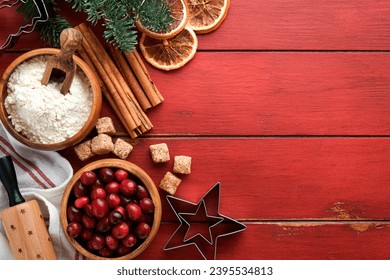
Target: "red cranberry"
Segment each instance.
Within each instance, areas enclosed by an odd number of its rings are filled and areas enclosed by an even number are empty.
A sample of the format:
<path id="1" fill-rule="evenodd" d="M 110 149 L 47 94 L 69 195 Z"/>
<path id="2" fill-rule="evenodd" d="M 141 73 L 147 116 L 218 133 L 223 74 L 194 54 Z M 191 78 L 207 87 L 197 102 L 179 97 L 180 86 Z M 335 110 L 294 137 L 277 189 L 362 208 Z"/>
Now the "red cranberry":
<path id="1" fill-rule="evenodd" d="M 91 203 L 92 208 L 92 212 L 95 217 L 99 219 L 102 218 L 107 215 L 109 211 L 108 202 L 104 199 L 99 198 L 94 200 Z"/>
<path id="2" fill-rule="evenodd" d="M 131 221 L 138 221 L 142 216 L 142 212 L 141 207 L 134 203 L 130 203 L 126 206 L 127 216 Z"/>
<path id="3" fill-rule="evenodd" d="M 120 206 L 125 207 L 130 203 L 137 203 L 135 199 L 130 197 L 127 197 L 123 195 L 120 195 Z"/>
<path id="4" fill-rule="evenodd" d="M 93 234 L 91 238 L 88 242 L 91 248 L 95 249 L 93 250 L 98 250 L 102 249 L 105 245 L 105 239 L 103 235 L 101 234 L 95 233 L 97 234 Z"/>
<path id="5" fill-rule="evenodd" d="M 141 218 L 140 218 L 138 222 L 142 222 L 146 223 L 151 226 L 153 222 L 153 218 L 152 214 L 143 214 Z"/>
<path id="6" fill-rule="evenodd" d="M 130 234 L 123 238 L 122 242 L 124 246 L 125 246 L 130 248 L 136 245 L 137 241 L 137 237 L 133 234 L 130 233 Z"/>
<path id="7" fill-rule="evenodd" d="M 91 229 L 88 229 L 84 228 L 80 235 L 81 239 L 86 241 L 90 240 L 93 234 L 93 233 Z"/>
<path id="8" fill-rule="evenodd" d="M 106 192 L 104 188 L 98 187 L 96 188 L 94 188 L 91 192 L 91 198 L 92 200 L 100 198 L 103 199 L 106 197 Z"/>
<path id="9" fill-rule="evenodd" d="M 73 205 L 69 206 L 68 205 L 67 212 L 67 216 L 68 222 L 75 222 L 80 223 L 81 221 L 82 214 L 81 210 L 77 208 Z"/>
<path id="10" fill-rule="evenodd" d="M 74 203 L 75 207 L 79 208 L 80 209 L 82 208 L 89 203 L 89 198 L 87 196 L 84 196 L 77 198 Z"/>
<path id="11" fill-rule="evenodd" d="M 96 222 L 95 218 L 91 217 L 87 216 L 89 215 L 84 214 L 82 217 L 82 224 L 83 224 L 85 228 L 90 229 L 91 229 L 95 228 L 96 224 Z"/>
<path id="12" fill-rule="evenodd" d="M 119 191 L 119 183 L 115 181 L 113 181 L 111 182 L 106 184 L 105 189 L 106 192 L 109 193 L 118 193 Z"/>
<path id="13" fill-rule="evenodd" d="M 92 189 L 97 188 L 101 187 L 99 188 L 104 188 L 104 183 L 98 178 L 95 183 L 92 187 Z"/>
<path id="14" fill-rule="evenodd" d="M 129 175 L 127 171 L 123 169 L 119 169 L 117 170 L 116 170 L 114 174 L 115 178 L 118 182 L 120 182 L 126 179 L 128 179 Z"/>
<path id="15" fill-rule="evenodd" d="M 155 208 L 155 206 L 153 202 L 150 198 L 144 198 L 140 201 L 139 205 L 143 213 L 153 213 Z"/>
<path id="16" fill-rule="evenodd" d="M 130 253 L 131 252 L 131 248 L 127 247 L 122 244 L 121 243 L 116 251 L 119 256 L 123 256 Z"/>
<path id="17" fill-rule="evenodd" d="M 114 181 L 115 178 L 113 169 L 106 167 L 99 170 L 99 175 L 100 179 L 107 183 Z"/>
<path id="18" fill-rule="evenodd" d="M 106 247 L 103 248 L 99 250 L 99 254 L 103 257 L 107 257 L 105 258 L 111 257 L 114 253 L 114 251 Z"/>
<path id="19" fill-rule="evenodd" d="M 145 239 L 149 236 L 151 229 L 149 225 L 143 222 L 140 223 L 136 225 L 138 226 L 135 227 L 135 231 L 134 231 L 137 236 L 141 239 Z"/>
<path id="20" fill-rule="evenodd" d="M 120 197 L 116 194 L 112 193 L 108 195 L 106 199 L 108 203 L 109 208 L 115 208 L 119 206 L 120 204 Z"/>
<path id="21" fill-rule="evenodd" d="M 92 171 L 86 171 L 81 174 L 80 179 L 81 183 L 87 186 L 91 186 L 94 185 L 97 179 L 97 178 L 96 174 Z"/>
<path id="22" fill-rule="evenodd" d="M 67 227 L 67 231 L 68 235 L 74 238 L 77 238 L 80 234 L 83 228 L 81 224 L 72 222 L 73 223 L 69 223 Z"/>
<path id="23" fill-rule="evenodd" d="M 131 196 L 135 194 L 137 190 L 137 186 L 135 182 L 133 180 L 129 179 L 126 179 L 121 182 L 119 187 L 122 194 L 126 196 Z"/>
<path id="24" fill-rule="evenodd" d="M 93 217 L 94 215 L 92 209 L 92 205 L 90 204 L 86 204 L 83 209 L 85 214 L 89 216 L 89 217 Z"/>
<path id="25" fill-rule="evenodd" d="M 112 234 L 115 238 L 119 239 L 123 239 L 125 236 L 129 234 L 129 226 L 124 222 L 120 222 L 119 224 L 115 225 L 112 229 Z"/>
<path id="26" fill-rule="evenodd" d="M 91 252 L 95 251 L 95 250 L 92 246 L 90 240 L 88 240 L 86 244 L 86 249 Z"/>
<path id="27" fill-rule="evenodd" d="M 117 239 L 112 235 L 110 234 L 105 237 L 105 242 L 108 248 L 112 250 L 114 250 L 118 249 L 119 244 L 118 239 Z"/>
<path id="28" fill-rule="evenodd" d="M 89 187 L 85 185 L 84 185 L 79 181 L 77 181 L 73 188 L 73 193 L 77 199 L 78 198 L 83 196 L 87 196 L 89 191 Z"/>
<path id="29" fill-rule="evenodd" d="M 125 220 L 126 216 L 126 211 L 124 207 L 120 206 L 119 206 L 115 208 L 114 211 L 119 212 L 124 218 Z"/>
<path id="30" fill-rule="evenodd" d="M 108 217 L 103 217 L 97 222 L 96 229 L 99 232 L 103 233 L 108 232 L 111 228 L 111 224 Z"/>
<path id="31" fill-rule="evenodd" d="M 114 225 L 120 223 L 118 222 L 122 222 L 124 220 L 124 216 L 119 212 L 114 210 L 110 213 L 108 218 L 109 218 L 110 223 Z"/>
<path id="32" fill-rule="evenodd" d="M 142 200 L 140 199 L 150 197 L 149 193 L 146 187 L 145 187 L 141 185 L 137 185 L 137 190 L 136 195 L 139 200 Z"/>

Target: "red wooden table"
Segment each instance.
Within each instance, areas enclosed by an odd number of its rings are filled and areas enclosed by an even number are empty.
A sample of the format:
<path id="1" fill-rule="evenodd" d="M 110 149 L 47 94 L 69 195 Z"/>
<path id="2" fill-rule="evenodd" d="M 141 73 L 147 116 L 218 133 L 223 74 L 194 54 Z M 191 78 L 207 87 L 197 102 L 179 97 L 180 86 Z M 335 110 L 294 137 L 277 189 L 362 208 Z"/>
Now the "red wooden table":
<path id="1" fill-rule="evenodd" d="M 150 132 L 132 141 L 134 148 L 128 159 L 148 172 L 157 185 L 165 172 L 172 170 L 173 161 L 160 165 L 153 164 L 149 154 L 149 145 L 164 142 L 168 144 L 172 155 L 189 155 L 193 158 L 192 174 L 185 176 L 175 196 L 195 203 L 217 182 L 221 182 L 221 213 L 246 224 L 246 231 L 219 239 L 216 259 L 390 259 L 390 74 L 390 3 L 386 0 L 369 0 L 353 1 L 345 0 L 313 1 L 307 0 L 241 1 L 233 0 L 226 20 L 218 30 L 208 35 L 199 35 L 199 48 L 197 54 L 189 64 L 177 71 L 163 72 L 147 65 L 153 80 L 166 100 L 147 113 L 155 127 Z M 179 224 L 165 199 L 166 193 L 161 191 L 163 206 L 163 221 L 157 237 L 152 244 L 138 259 L 200 259 L 202 255 L 192 246 L 165 252 L 163 247 Z M 36 33 L 22 37 L 16 46 L 0 58 L 0 72 L 22 52 L 43 46 Z M 22 20 L 14 13 L 0 11 L 0 38 L 4 39 Z M 75 157 L 71 148 L 60 152 L 72 163 L 75 170 L 86 164 Z M 127 137 L 109 105 L 105 104 L 100 115 L 113 117 L 119 129 L 118 136 Z M 70 19 L 77 23 L 78 17 L 71 14 Z"/>

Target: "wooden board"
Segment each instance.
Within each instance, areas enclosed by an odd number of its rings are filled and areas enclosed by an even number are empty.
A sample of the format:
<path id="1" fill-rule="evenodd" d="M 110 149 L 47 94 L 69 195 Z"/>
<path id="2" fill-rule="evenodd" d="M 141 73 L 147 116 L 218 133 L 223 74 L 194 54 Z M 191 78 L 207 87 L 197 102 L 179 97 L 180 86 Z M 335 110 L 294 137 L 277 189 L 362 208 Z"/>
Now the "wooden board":
<path id="1" fill-rule="evenodd" d="M 325 260 L 335 259 L 340 260 L 388 260 L 390 256 L 387 243 L 390 228 L 388 222 L 378 223 L 301 223 L 280 222 L 276 223 L 248 223 L 246 231 L 232 235 L 219 238 L 217 249 L 217 260 L 230 260 L 234 259 L 243 260 Z M 159 232 L 158 236 L 147 250 L 140 255 L 137 259 L 203 259 L 201 255 L 194 245 L 191 245 L 174 250 L 164 251 L 164 247 L 167 241 L 178 226 L 178 224 L 163 224 Z"/>
<path id="2" fill-rule="evenodd" d="M 344 135 L 381 136 L 390 134 L 390 121 L 389 117 L 390 100 L 387 95 L 390 91 L 390 53 L 296 53 L 292 52 L 284 53 L 224 53 L 198 53 L 192 62 L 184 68 L 174 73 L 163 73 L 148 66 L 151 76 L 166 100 L 160 105 L 147 112 L 154 126 L 149 135 L 231 135 L 243 136 L 312 135 Z M 6 66 L 20 54 L 5 54 L 1 59 L 0 72 L 4 71 Z M 107 105 L 103 114 L 112 114 Z M 116 118 L 118 130 L 124 131 Z"/>
<path id="3" fill-rule="evenodd" d="M 387 169 L 390 164 L 390 139 L 386 138 L 227 138 L 196 138 L 155 138 L 139 139 L 133 142 L 134 148 L 128 159 L 148 172 L 157 186 L 165 173 L 172 170 L 173 160 L 163 164 L 153 164 L 149 152 L 149 145 L 163 142 L 168 144 L 172 158 L 176 155 L 187 155 L 192 157 L 192 174 L 182 177 L 183 181 L 175 195 L 196 203 L 216 182 L 221 182 L 221 211 L 237 219 L 282 219 L 357 219 L 361 220 L 372 219 L 390 219 L 390 210 L 387 203 L 390 193 L 390 174 Z M 77 160 L 72 149 L 61 152 L 66 158 L 71 158 L 76 169 L 86 164 Z M 165 216 L 171 212 L 166 210 L 167 203 L 163 197 L 164 207 L 163 221 L 172 216 Z M 95 156 L 92 160 L 100 159 Z"/>
<path id="4" fill-rule="evenodd" d="M 133 141 L 134 149 L 128 159 L 146 170 L 157 185 L 165 173 L 172 170 L 173 160 L 165 164 L 153 164 L 149 154 L 149 145 L 163 142 L 168 143 L 171 155 L 190 155 L 193 159 L 192 175 L 182 176 L 183 181 L 176 196 L 196 203 L 216 182 L 221 182 L 221 213 L 245 223 L 248 228 L 245 232 L 219 239 L 217 259 L 388 259 L 390 255 L 388 248 L 390 211 L 388 205 L 390 194 L 389 156 L 390 146 L 389 90 L 390 6 L 387 0 L 335 1 L 284 0 L 266 1 L 247 1 L 232 1 L 228 16 L 218 31 L 205 35 L 199 35 L 199 49 L 193 60 L 180 70 L 167 73 L 147 65 L 153 80 L 165 98 L 165 102 L 147 113 L 155 127 L 149 133 Z M 165 198 L 166 194 L 160 190 L 163 206 L 163 222 L 157 237 L 150 248 L 137 259 L 202 259 L 193 246 L 173 251 L 164 251 L 163 247 L 178 225 L 176 219 Z M 44 46 L 35 32 L 22 36 L 14 49 L 0 57 L 0 73 L 19 53 Z M 0 9 L 0 43 L 23 22 L 22 17 L 5 9 Z M 105 104 L 100 115 L 113 117 L 118 132 L 116 136 L 130 141 L 110 107 Z M 73 13 L 66 3 L 60 3 L 64 13 L 73 25 L 85 20 L 85 15 Z M 70 148 L 61 152 L 72 164 L 75 171 L 90 161 L 81 162 Z M 93 160 L 115 156 L 111 155 L 93 157 Z M 102 28 L 97 25 L 96 29 L 101 35 Z"/>
<path id="5" fill-rule="evenodd" d="M 285 0 L 263 1 L 256 0 L 250 1 L 236 1 L 232 0 L 227 18 L 217 32 L 199 36 L 199 50 L 206 50 L 331 50 L 385 50 L 390 48 L 390 39 L 390 20 L 388 16 L 390 12 L 390 6 L 387 0 L 362 0 L 358 1 L 342 0 L 317 1 L 305 0 L 295 1 Z M 0 39 L 9 34 L 12 28 L 24 23 L 22 17 L 17 16 L 8 9 L 0 9 L 0 18 L 7 23 L 8 29 L 0 28 Z M 16 47 L 20 49 L 42 47 L 38 34 L 32 34 L 23 36 Z M 66 3 L 60 3 L 61 10 L 72 24 L 76 24 L 85 19 L 85 15 L 73 12 Z"/>
<path id="6" fill-rule="evenodd" d="M 160 107 L 150 111 L 149 115 L 155 127 L 151 134 L 246 135 L 388 135 L 390 131 L 389 108 L 390 102 L 387 94 L 390 90 L 389 53 L 316 53 L 308 52 L 269 53 L 245 52 L 231 53 L 227 52 L 217 53 L 197 53 L 195 58 L 184 68 L 172 75 L 151 69 L 151 74 L 156 84 L 164 95 L 166 102 Z"/>

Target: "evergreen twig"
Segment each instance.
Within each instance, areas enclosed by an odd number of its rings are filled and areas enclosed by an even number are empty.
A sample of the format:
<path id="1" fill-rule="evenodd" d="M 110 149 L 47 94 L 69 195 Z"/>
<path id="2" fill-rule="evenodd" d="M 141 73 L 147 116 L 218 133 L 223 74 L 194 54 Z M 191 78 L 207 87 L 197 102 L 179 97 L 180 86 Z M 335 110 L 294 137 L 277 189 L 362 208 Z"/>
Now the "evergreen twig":
<path id="1" fill-rule="evenodd" d="M 166 0 L 64 0 L 69 3 L 75 12 L 85 12 L 87 15 L 87 21 L 94 25 L 101 21 L 105 29 L 103 34 L 104 38 L 107 42 L 116 46 L 123 51 L 129 51 L 134 49 L 138 42 L 137 33 L 135 26 L 135 21 L 140 20 L 145 27 L 157 32 L 167 30 L 172 20 L 170 16 L 171 12 L 167 4 Z M 59 10 L 57 3 L 62 0 L 44 0 L 50 15 L 49 21 L 43 23 L 37 24 L 36 28 L 40 33 L 41 39 L 46 43 L 54 47 L 59 47 L 59 36 L 62 30 L 71 27 L 67 19 L 57 14 Z M 33 1 L 30 0 L 18 7 L 17 12 L 24 15 L 26 22 L 39 15 L 37 10 Z"/>

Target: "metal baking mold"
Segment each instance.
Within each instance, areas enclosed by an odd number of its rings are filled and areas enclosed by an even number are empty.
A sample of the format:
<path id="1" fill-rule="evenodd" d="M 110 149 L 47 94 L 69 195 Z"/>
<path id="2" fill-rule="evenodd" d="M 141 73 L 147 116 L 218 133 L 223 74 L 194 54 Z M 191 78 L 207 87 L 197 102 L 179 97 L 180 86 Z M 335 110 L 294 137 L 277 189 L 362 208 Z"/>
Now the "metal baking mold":
<path id="1" fill-rule="evenodd" d="M 223 217 L 213 216 L 208 214 L 206 205 L 204 200 L 201 200 L 195 212 L 196 213 L 178 213 L 182 221 L 187 224 L 188 228 L 185 235 L 183 239 L 184 242 L 188 241 L 198 236 L 202 238 L 211 245 L 213 244 L 212 228 L 216 226 L 223 221 Z M 199 231 L 195 235 L 190 236 L 191 223 L 206 223 L 208 226 L 208 232 L 207 236 Z"/>
<path id="2" fill-rule="evenodd" d="M 37 23 L 45 22 L 49 19 L 49 15 L 44 0 L 32 0 L 37 8 L 39 16 L 33 17 L 30 23 L 20 27 L 17 32 L 9 35 L 5 41 L 0 47 L 0 55 L 7 49 L 15 45 L 18 40 L 20 35 L 23 33 L 27 34 L 33 32 L 35 28 Z M 19 4 L 19 2 L 25 3 L 29 0 L 18 0 L 12 1 L 4 0 L 0 2 L 0 9 L 5 8 L 9 8 Z"/>
<path id="3" fill-rule="evenodd" d="M 218 243 L 219 238 L 237 233 L 246 230 L 246 225 L 235 220 L 220 213 L 220 191 L 221 187 L 218 181 L 196 204 L 170 195 L 166 196 L 168 203 L 174 212 L 180 224 L 164 246 L 165 251 L 176 249 L 191 245 L 195 246 L 204 259 L 216 259 Z M 199 221 L 206 222 L 210 239 L 199 233 L 188 237 L 192 222 L 197 222 Z M 204 216 L 199 217 L 199 213 Z"/>

